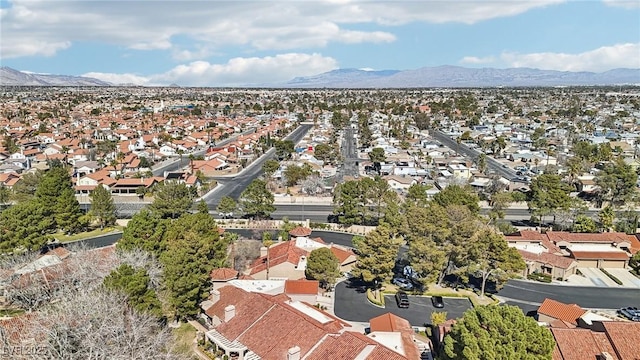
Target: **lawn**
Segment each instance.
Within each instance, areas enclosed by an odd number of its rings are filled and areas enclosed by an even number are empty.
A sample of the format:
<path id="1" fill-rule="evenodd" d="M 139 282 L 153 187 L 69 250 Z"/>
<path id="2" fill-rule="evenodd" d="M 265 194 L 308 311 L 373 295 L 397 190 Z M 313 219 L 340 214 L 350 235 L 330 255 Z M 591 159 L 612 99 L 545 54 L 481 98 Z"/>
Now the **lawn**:
<path id="1" fill-rule="evenodd" d="M 111 233 L 124 230 L 122 226 L 112 226 L 110 227 L 106 227 L 102 230 L 98 228 L 96 229 L 71 235 L 67 235 L 59 232 L 53 235 L 54 238 L 60 242 L 63 243 L 94 237 Z"/>
<path id="2" fill-rule="evenodd" d="M 193 326 L 188 323 L 184 323 L 178 328 L 172 329 L 173 334 L 176 339 L 176 346 L 174 352 L 177 354 L 183 355 L 191 359 L 197 359 L 193 351 L 193 341 L 196 335 L 196 330 Z"/>

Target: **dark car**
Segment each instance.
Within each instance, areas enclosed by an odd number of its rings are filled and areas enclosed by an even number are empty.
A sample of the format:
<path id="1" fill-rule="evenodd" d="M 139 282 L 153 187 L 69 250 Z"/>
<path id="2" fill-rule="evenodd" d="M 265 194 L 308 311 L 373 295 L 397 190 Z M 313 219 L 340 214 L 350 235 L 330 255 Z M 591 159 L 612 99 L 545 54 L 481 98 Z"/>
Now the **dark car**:
<path id="1" fill-rule="evenodd" d="M 396 301 L 399 308 L 408 308 L 410 303 L 409 304 L 409 299 L 406 293 L 402 291 L 398 291 L 395 296 Z"/>
<path id="2" fill-rule="evenodd" d="M 434 307 L 437 308 L 443 308 L 444 306 L 443 297 L 441 296 L 433 296 L 431 299 L 431 301 Z"/>

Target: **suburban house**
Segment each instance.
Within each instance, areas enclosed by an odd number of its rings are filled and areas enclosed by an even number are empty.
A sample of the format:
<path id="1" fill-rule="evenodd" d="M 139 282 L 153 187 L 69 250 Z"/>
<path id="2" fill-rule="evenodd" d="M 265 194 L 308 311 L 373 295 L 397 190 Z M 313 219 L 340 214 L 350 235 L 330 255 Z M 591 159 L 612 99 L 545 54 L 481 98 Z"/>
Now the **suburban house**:
<path id="1" fill-rule="evenodd" d="M 379 321 L 379 336 L 367 336 L 357 332 L 348 331 L 349 325 L 335 317 L 307 303 L 293 300 L 285 294 L 271 295 L 246 291 L 234 286 L 225 286 L 214 292 L 202 306 L 209 330 L 205 334 L 206 341 L 211 344 L 216 352 L 240 360 L 262 359 L 266 360 L 337 359 L 379 359 L 392 360 L 417 359 L 418 350 L 413 341 L 409 341 L 410 332 L 401 321 L 394 321 L 394 327 L 388 326 L 383 320 Z M 382 330 L 391 330 L 392 334 L 385 337 Z"/>
<path id="2" fill-rule="evenodd" d="M 640 344 L 640 323 L 624 321 L 586 310 L 575 304 L 566 304 L 550 299 L 545 299 L 537 311 L 538 320 L 542 326 L 549 326 L 556 343 L 552 356 L 553 360 L 581 360 L 585 359 L 608 360 L 639 360 L 638 344 Z"/>
<path id="3" fill-rule="evenodd" d="M 640 250 L 640 242 L 635 236 L 617 232 L 599 233 L 574 233 L 559 231 L 549 231 L 543 234 L 536 231 L 523 230 L 516 233 L 505 236 L 509 246 L 514 247 L 518 250 L 527 264 L 524 276 L 534 272 L 549 274 L 554 278 L 563 280 L 576 272 L 577 267 L 610 268 L 627 268 L 629 259 L 634 254 Z"/>
<path id="4" fill-rule="evenodd" d="M 297 227 L 290 231 L 291 240 L 276 243 L 267 248 L 262 246 L 260 257 L 253 262 L 245 273 L 256 279 L 300 279 L 305 278 L 306 263 L 310 252 L 316 249 L 324 247 L 330 249 L 339 260 L 341 272 L 349 272 L 356 260 L 356 256 L 350 249 L 334 244 L 327 244 L 320 238 L 311 238 L 307 237 L 311 234 L 311 229 L 301 227 Z"/>

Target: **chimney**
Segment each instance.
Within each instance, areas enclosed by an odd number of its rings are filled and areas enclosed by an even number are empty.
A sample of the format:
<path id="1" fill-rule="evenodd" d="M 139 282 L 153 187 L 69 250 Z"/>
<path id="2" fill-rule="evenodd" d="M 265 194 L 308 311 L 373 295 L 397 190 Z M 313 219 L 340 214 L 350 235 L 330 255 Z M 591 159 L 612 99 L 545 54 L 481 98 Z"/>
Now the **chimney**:
<path id="1" fill-rule="evenodd" d="M 211 297 L 211 301 L 213 304 L 217 303 L 220 299 L 220 294 L 219 290 L 212 290 L 210 293 Z"/>
<path id="2" fill-rule="evenodd" d="M 266 257 L 267 255 L 267 247 L 263 246 L 260 249 L 260 257 Z"/>
<path id="3" fill-rule="evenodd" d="M 236 310 L 234 305 L 228 305 L 224 310 L 224 320 L 225 322 L 229 322 L 235 315 L 235 310 Z"/>
<path id="4" fill-rule="evenodd" d="M 614 360 L 614 359 L 611 354 L 610 354 L 607 352 L 603 352 L 598 356 L 598 360 Z"/>
<path id="5" fill-rule="evenodd" d="M 300 351 L 301 353 L 301 351 L 300 347 L 296 346 L 292 347 L 293 348 L 288 349 L 287 356 L 287 360 L 300 360 L 301 356 Z"/>

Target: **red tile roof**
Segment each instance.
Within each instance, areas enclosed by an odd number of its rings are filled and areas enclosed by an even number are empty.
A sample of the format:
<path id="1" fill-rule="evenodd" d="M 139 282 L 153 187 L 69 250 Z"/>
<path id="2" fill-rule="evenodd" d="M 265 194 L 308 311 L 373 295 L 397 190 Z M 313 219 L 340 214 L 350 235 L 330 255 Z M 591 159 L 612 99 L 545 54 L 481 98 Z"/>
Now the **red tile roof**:
<path id="1" fill-rule="evenodd" d="M 290 235 L 295 237 L 299 237 L 308 236 L 311 234 L 312 230 L 312 229 L 300 226 L 295 228 L 290 231 L 289 232 Z"/>
<path id="2" fill-rule="evenodd" d="M 587 311 L 575 304 L 566 304 L 547 298 L 543 302 L 538 309 L 538 313 L 557 319 L 565 321 L 572 324 L 577 325 L 577 319 Z"/>
<path id="3" fill-rule="evenodd" d="M 607 338 L 613 347 L 620 360 L 640 360 L 640 323 L 636 322 L 618 322 L 610 321 L 608 322 L 602 322 Z"/>
<path id="4" fill-rule="evenodd" d="M 294 264 L 298 264 L 301 256 L 308 256 L 308 252 L 295 246 L 295 241 L 287 241 L 271 246 L 268 251 L 269 265 L 271 267 L 287 262 Z M 260 272 L 266 270 L 267 264 L 265 256 L 254 261 L 250 268 L 251 268 L 249 274 L 252 275 Z"/>
<path id="5" fill-rule="evenodd" d="M 412 329 L 410 323 L 405 319 L 391 313 L 387 313 L 371 319 L 369 320 L 371 332 L 375 331 L 394 332 L 408 329 L 410 330 Z"/>
<path id="6" fill-rule="evenodd" d="M 601 259 L 606 260 L 627 260 L 631 257 L 628 253 L 621 251 L 572 251 L 569 249 L 573 258 L 581 260 L 597 260 Z"/>
<path id="7" fill-rule="evenodd" d="M 285 283 L 284 294 L 297 294 L 318 295 L 319 281 L 315 280 L 286 280 Z"/>
<path id="8" fill-rule="evenodd" d="M 346 250 L 336 246 L 331 246 L 330 249 L 332 252 L 338 259 L 341 265 L 345 265 L 345 263 L 351 256 L 353 261 L 355 261 L 355 254 L 350 250 Z"/>
<path id="9" fill-rule="evenodd" d="M 591 359 L 595 360 L 603 352 L 607 352 L 612 355 L 615 360 L 624 360 L 617 357 L 611 345 L 607 342 L 603 342 L 602 335 L 587 329 L 564 329 L 552 328 L 551 330 L 556 342 L 556 347 L 553 353 L 553 360 L 586 360 Z"/>
<path id="10" fill-rule="evenodd" d="M 211 271 L 210 276 L 210 278 L 214 281 L 227 281 L 231 280 L 236 279 L 238 275 L 238 271 L 235 270 L 230 268 L 219 268 Z"/>
<path id="11" fill-rule="evenodd" d="M 538 254 L 518 249 L 518 251 L 521 255 L 525 261 L 533 261 L 541 263 L 552 266 L 557 268 L 566 269 L 571 268 L 572 264 L 576 263 L 574 259 L 568 257 L 557 255 L 550 253 L 542 253 Z"/>

